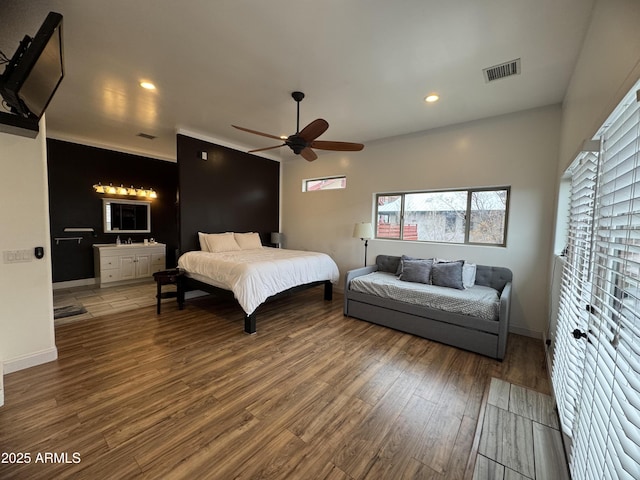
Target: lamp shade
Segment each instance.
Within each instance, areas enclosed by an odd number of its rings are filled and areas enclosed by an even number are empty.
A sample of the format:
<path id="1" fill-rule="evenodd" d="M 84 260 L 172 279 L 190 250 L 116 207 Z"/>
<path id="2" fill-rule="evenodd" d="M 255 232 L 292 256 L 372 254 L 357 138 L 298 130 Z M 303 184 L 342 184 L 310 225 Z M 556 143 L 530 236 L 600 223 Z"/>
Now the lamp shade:
<path id="1" fill-rule="evenodd" d="M 373 238 L 373 232 L 372 223 L 362 222 L 360 223 L 356 223 L 354 228 L 353 235 L 354 238 L 369 239 Z"/>
<path id="2" fill-rule="evenodd" d="M 272 232 L 271 235 L 271 243 L 274 244 L 281 244 L 282 242 L 282 233 L 278 232 Z"/>

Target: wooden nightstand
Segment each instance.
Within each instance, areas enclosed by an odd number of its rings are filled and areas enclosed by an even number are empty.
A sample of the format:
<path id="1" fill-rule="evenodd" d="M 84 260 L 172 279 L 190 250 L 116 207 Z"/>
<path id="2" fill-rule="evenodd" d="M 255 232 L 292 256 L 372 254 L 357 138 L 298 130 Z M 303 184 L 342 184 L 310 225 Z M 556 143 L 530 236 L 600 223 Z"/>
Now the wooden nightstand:
<path id="1" fill-rule="evenodd" d="M 184 288 L 183 281 L 184 271 L 178 268 L 161 271 L 152 274 L 157 285 L 157 314 L 161 314 L 161 300 L 164 298 L 177 298 L 179 309 L 182 310 L 184 305 Z M 176 290 L 174 291 L 162 292 L 162 287 L 165 285 L 176 285 Z"/>

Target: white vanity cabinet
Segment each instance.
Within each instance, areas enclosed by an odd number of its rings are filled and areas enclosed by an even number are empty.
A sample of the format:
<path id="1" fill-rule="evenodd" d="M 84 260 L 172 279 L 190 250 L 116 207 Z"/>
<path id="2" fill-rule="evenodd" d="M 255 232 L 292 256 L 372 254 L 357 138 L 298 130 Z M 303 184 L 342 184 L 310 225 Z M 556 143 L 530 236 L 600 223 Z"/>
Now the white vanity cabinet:
<path id="1" fill-rule="evenodd" d="M 159 243 L 145 245 L 140 243 L 119 245 L 111 244 L 94 244 L 94 258 L 95 274 L 100 287 L 113 285 L 117 282 L 126 282 L 144 279 L 150 279 L 153 273 L 166 269 L 166 245 Z"/>

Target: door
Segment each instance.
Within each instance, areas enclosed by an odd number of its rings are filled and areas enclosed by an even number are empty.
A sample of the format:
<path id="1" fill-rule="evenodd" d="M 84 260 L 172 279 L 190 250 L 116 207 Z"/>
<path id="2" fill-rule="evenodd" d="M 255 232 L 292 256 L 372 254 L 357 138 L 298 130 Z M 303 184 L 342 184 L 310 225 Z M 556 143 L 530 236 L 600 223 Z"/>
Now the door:
<path id="1" fill-rule="evenodd" d="M 560 325 L 569 323 L 564 336 L 575 341 L 567 341 L 566 348 L 557 348 L 558 362 L 554 356 L 553 390 L 572 393 L 558 396 L 558 407 L 564 431 L 571 436 L 570 470 L 573 479 L 609 479 L 636 480 L 640 478 L 640 89 L 640 82 L 623 100 L 598 133 L 602 146 L 597 164 L 594 208 L 588 213 L 592 218 L 588 226 L 590 236 L 587 274 L 576 278 L 576 282 L 563 282 L 562 288 L 575 306 L 570 315 L 558 316 L 558 347 L 561 341 Z M 569 242 L 567 262 L 572 264 L 570 270 L 580 271 L 581 257 L 570 254 L 573 248 Z M 577 366 L 561 375 L 562 362 L 573 364 L 562 356 L 574 359 Z M 571 211 L 571 220 L 580 213 Z"/>
<path id="2" fill-rule="evenodd" d="M 136 257 L 133 255 L 124 255 L 119 257 L 120 261 L 120 280 L 136 279 Z"/>
<path id="3" fill-rule="evenodd" d="M 567 245 L 562 263 L 563 267 L 560 292 L 552 372 L 552 377 L 563 433 L 572 438 L 576 420 L 577 408 L 581 393 L 586 344 L 583 336 L 588 331 L 589 315 L 588 306 L 591 301 L 591 250 L 598 155 L 592 152 L 585 152 L 577 158 L 568 171 L 571 177 Z"/>
<path id="4" fill-rule="evenodd" d="M 142 254 L 136 256 L 136 277 L 138 278 L 151 276 L 151 254 Z"/>

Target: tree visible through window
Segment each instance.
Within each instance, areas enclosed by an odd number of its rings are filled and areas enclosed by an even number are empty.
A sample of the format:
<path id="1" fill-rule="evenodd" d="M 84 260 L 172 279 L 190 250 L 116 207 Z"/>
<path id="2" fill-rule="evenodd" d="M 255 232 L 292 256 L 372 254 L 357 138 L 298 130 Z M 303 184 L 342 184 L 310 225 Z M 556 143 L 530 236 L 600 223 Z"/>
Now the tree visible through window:
<path id="1" fill-rule="evenodd" d="M 376 195 L 376 238 L 384 238 L 433 242 L 506 245 L 506 224 L 510 187 L 499 188 L 383 194 Z"/>
<path id="2" fill-rule="evenodd" d="M 506 214 L 508 190 L 492 190 L 490 191 L 474 191 L 470 192 L 471 200 L 469 234 L 469 243 L 505 244 L 505 232 Z"/>

